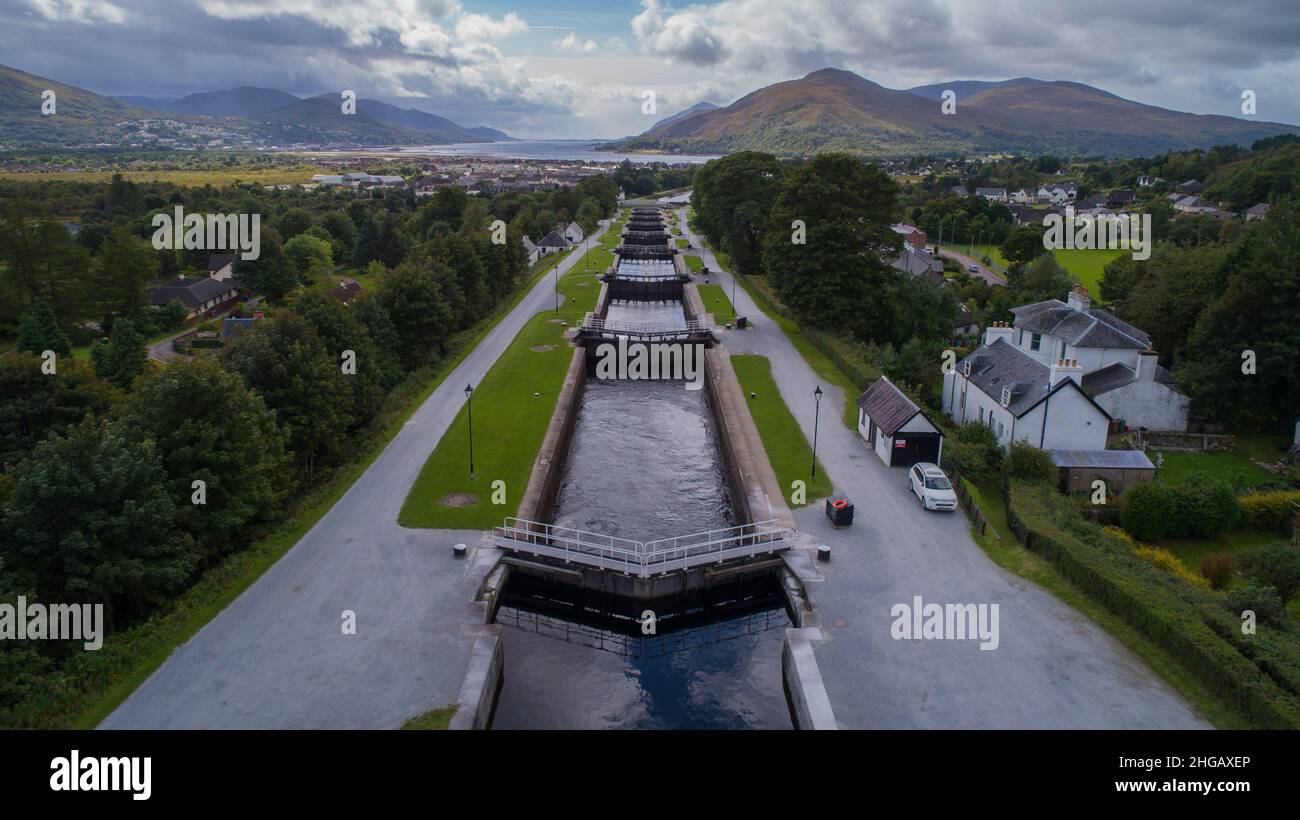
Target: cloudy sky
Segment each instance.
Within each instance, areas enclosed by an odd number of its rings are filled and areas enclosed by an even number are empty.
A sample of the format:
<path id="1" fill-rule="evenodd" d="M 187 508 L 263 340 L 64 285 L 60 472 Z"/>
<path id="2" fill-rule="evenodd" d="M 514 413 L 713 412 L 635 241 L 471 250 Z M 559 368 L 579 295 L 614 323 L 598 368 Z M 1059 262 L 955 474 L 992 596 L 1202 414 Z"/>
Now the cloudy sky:
<path id="1" fill-rule="evenodd" d="M 1087 0 L 732 0 L 695 4 L 652 0 L 146 0 L 0 0 L 0 63 L 104 94 L 164 97 L 244 85 L 276 87 L 302 96 L 344 90 L 448 116 L 466 126 L 491 125 L 525 137 L 611 137 L 640 132 L 654 121 L 703 99 L 724 105 L 757 88 L 828 66 L 846 68 L 893 89 L 957 79 L 1003 79 L 1020 76 L 1081 81 L 1138 101 L 1191 112 L 1240 115 L 1242 89 L 1256 91 L 1258 118 L 1300 124 L 1300 3 L 1295 0 Z M 642 114 L 644 90 L 656 91 L 657 112 Z"/>

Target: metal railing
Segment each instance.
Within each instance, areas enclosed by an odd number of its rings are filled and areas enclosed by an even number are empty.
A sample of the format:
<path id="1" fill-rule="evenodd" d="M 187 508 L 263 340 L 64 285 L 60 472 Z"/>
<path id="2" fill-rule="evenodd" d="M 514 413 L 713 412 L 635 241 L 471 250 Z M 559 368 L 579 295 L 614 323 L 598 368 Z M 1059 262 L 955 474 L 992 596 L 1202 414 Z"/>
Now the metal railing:
<path id="1" fill-rule="evenodd" d="M 497 547 L 514 551 L 527 552 L 645 577 L 688 569 L 697 566 L 787 549 L 790 530 L 771 520 L 644 542 L 507 516 L 503 525 L 492 530 Z"/>
<path id="2" fill-rule="evenodd" d="M 582 332 L 592 334 L 637 337 L 678 337 L 709 332 L 711 328 L 699 319 L 692 319 L 674 323 L 640 323 L 620 321 L 613 321 L 591 316 L 586 318 L 580 328 Z"/>

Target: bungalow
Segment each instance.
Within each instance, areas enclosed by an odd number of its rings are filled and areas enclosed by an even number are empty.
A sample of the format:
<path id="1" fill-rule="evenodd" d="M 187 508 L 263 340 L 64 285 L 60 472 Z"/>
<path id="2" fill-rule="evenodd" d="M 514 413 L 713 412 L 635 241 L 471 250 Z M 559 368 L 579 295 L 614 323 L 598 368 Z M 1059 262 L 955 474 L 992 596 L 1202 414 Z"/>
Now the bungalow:
<path id="1" fill-rule="evenodd" d="M 209 256 L 208 267 L 208 277 L 223 281 L 231 279 L 233 275 L 232 264 L 235 258 L 235 254 L 213 254 Z"/>
<path id="2" fill-rule="evenodd" d="M 575 222 L 571 222 L 561 228 L 562 235 L 572 243 L 580 243 L 584 237 L 584 231 L 579 224 Z"/>
<path id="3" fill-rule="evenodd" d="M 1186 195 L 1191 195 L 1200 194 L 1204 189 L 1204 185 L 1197 180 L 1191 179 L 1179 184 L 1175 188 L 1175 193 Z"/>
<path id="4" fill-rule="evenodd" d="M 1270 207 L 1268 203 L 1261 202 L 1248 208 L 1245 213 L 1245 217 L 1247 221 L 1265 218 Z"/>
<path id="5" fill-rule="evenodd" d="M 557 251 L 561 251 L 567 249 L 570 243 L 565 237 L 555 230 L 552 230 L 536 244 L 542 255 Z"/>
<path id="6" fill-rule="evenodd" d="M 904 242 L 919 250 L 923 250 L 927 247 L 928 239 L 927 234 L 923 231 L 915 226 L 904 223 L 899 223 L 890 227 L 903 238 Z"/>
<path id="7" fill-rule="evenodd" d="M 940 463 L 942 448 L 942 434 L 921 410 L 886 377 L 882 376 L 858 398 L 858 431 L 886 466 L 908 467 L 919 462 Z"/>
<path id="8" fill-rule="evenodd" d="M 1110 192 L 1106 197 L 1106 205 L 1112 208 L 1119 208 L 1126 207 L 1134 203 L 1135 199 L 1135 192 L 1131 189 L 1117 189 Z"/>
<path id="9" fill-rule="evenodd" d="M 941 260 L 924 250 L 919 250 L 909 244 L 905 244 L 901 252 L 888 263 L 893 267 L 916 277 L 924 277 L 937 284 L 942 284 L 945 280 Z"/>
<path id="10" fill-rule="evenodd" d="M 979 196 L 991 201 L 1002 202 L 1006 202 L 1008 197 L 1006 188 L 996 187 L 976 187 L 975 196 Z"/>
<path id="11" fill-rule="evenodd" d="M 236 298 L 241 290 L 238 281 L 232 278 L 223 280 L 211 277 L 189 278 L 182 275 L 151 289 L 149 293 L 150 303 L 156 306 L 166 305 L 178 299 L 187 311 L 187 319 L 193 318 L 208 311 L 212 310 Z"/>

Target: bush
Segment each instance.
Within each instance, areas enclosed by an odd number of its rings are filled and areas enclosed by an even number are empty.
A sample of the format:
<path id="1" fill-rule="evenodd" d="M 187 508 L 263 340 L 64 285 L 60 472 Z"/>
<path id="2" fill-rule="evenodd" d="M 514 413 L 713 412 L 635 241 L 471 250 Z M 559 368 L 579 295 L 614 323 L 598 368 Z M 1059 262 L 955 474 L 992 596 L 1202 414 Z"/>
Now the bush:
<path id="1" fill-rule="evenodd" d="M 1210 587 L 1216 590 L 1223 590 L 1231 580 L 1235 569 L 1232 556 L 1225 553 L 1213 553 L 1205 556 L 1201 562 L 1200 571 L 1204 579 L 1208 581 Z"/>
<path id="2" fill-rule="evenodd" d="M 1241 495 L 1237 500 L 1242 513 L 1242 524 L 1247 527 L 1283 532 L 1287 531 L 1296 514 L 1296 509 L 1291 504 L 1300 503 L 1300 489 Z"/>
<path id="3" fill-rule="evenodd" d="M 1163 484 L 1154 482 L 1138 484 L 1127 489 L 1121 499 L 1121 524 L 1135 539 L 1146 540 L 1163 538 L 1178 531 L 1177 512 L 1178 500 L 1174 490 Z"/>
<path id="4" fill-rule="evenodd" d="M 955 440 L 945 443 L 944 452 L 946 458 L 951 461 L 957 472 L 972 481 L 977 483 L 991 475 L 1001 465 L 1002 453 L 995 434 L 987 424 L 973 422 L 962 426 L 956 432 Z"/>
<path id="5" fill-rule="evenodd" d="M 1269 623 L 1280 623 L 1285 611 L 1285 606 L 1274 587 L 1252 584 L 1229 592 L 1224 598 L 1224 607 L 1239 617 L 1247 610 L 1253 611 L 1258 621 Z"/>
<path id="6" fill-rule="evenodd" d="M 1143 546 L 1138 546 L 1135 550 L 1136 554 L 1144 560 L 1161 569 L 1172 574 L 1197 587 L 1208 588 L 1210 585 L 1207 579 L 1196 574 L 1189 569 L 1172 553 L 1165 549 Z"/>
<path id="7" fill-rule="evenodd" d="M 1059 469 L 1052 461 L 1048 452 L 1037 448 L 1023 441 L 1014 441 L 1011 446 L 1003 464 L 1003 469 L 1009 479 L 1031 481 L 1031 482 L 1057 484 Z"/>
<path id="8" fill-rule="evenodd" d="M 1242 560 L 1242 566 L 1247 576 L 1275 589 L 1284 604 L 1290 601 L 1300 587 L 1300 550 L 1281 542 L 1247 553 Z"/>
<path id="9" fill-rule="evenodd" d="M 1213 538 L 1217 538 L 1235 527 L 1240 519 L 1241 510 L 1234 492 L 1228 483 L 1203 472 L 1189 474 L 1181 486 L 1175 491 L 1178 499 L 1177 532 L 1170 534 Z"/>

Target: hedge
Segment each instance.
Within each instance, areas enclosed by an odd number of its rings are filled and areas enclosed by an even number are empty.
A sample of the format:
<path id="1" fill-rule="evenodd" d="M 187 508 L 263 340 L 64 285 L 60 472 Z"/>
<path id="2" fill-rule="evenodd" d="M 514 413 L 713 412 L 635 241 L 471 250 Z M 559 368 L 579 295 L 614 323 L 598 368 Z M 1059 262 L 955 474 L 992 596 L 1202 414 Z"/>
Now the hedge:
<path id="1" fill-rule="evenodd" d="M 1277 629 L 1259 625 L 1254 636 L 1241 635 L 1239 619 L 1222 608 L 1220 595 L 1184 583 L 1139 558 L 1124 541 L 1106 533 L 1102 528 L 1078 517 L 1068 500 L 1046 485 L 1016 481 L 1009 483 L 1006 504 L 1008 525 L 1026 547 L 1047 557 L 1063 574 L 1121 618 L 1165 648 L 1212 691 L 1234 705 L 1260 728 L 1300 728 L 1300 631 L 1290 625 Z"/>
<path id="2" fill-rule="evenodd" d="M 1237 499 L 1243 514 L 1242 524 L 1247 527 L 1259 529 L 1285 532 L 1298 512 L 1292 504 L 1300 504 L 1300 490 L 1283 490 L 1263 493 L 1242 495 Z"/>

